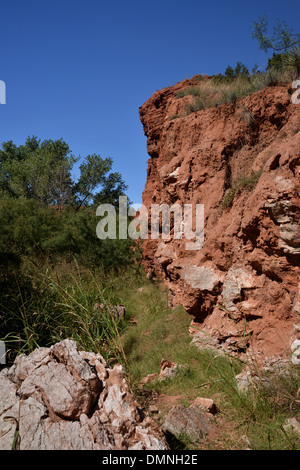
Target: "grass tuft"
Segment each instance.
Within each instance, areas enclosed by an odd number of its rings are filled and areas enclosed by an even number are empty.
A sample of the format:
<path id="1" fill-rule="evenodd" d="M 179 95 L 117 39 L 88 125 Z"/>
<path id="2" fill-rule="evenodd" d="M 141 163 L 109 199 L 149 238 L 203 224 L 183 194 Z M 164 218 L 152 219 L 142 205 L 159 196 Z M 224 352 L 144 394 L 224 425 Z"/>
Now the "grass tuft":
<path id="1" fill-rule="evenodd" d="M 243 190 L 247 188 L 247 189 L 252 190 L 256 185 L 257 184 L 262 173 L 262 171 L 260 171 L 256 173 L 253 172 L 250 176 L 239 179 L 228 191 L 225 196 L 221 204 L 221 210 L 224 210 L 232 206 L 234 200 L 236 196 L 240 194 Z"/>
<path id="2" fill-rule="evenodd" d="M 204 109 L 218 106 L 227 103 L 235 104 L 238 99 L 251 95 L 253 93 L 269 86 L 274 86 L 282 83 L 287 84 L 293 80 L 293 73 L 289 70 L 279 71 L 275 69 L 271 69 L 264 72 L 257 72 L 248 77 L 242 76 L 238 76 L 229 80 L 221 80 L 219 76 L 215 76 L 210 79 L 202 79 L 197 86 L 189 87 L 178 91 L 176 98 L 180 99 L 186 96 L 194 96 L 194 103 L 187 104 L 185 109 L 186 115 Z"/>

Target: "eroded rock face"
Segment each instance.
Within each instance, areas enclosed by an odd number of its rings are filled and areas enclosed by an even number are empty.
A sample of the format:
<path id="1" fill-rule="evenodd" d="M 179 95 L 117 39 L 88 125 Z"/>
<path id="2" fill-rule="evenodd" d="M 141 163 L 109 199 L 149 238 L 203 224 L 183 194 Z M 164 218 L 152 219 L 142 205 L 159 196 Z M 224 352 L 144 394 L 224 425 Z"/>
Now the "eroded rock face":
<path id="1" fill-rule="evenodd" d="M 28 356 L 22 354 L 16 358 L 14 365 L 9 369 L 2 370 L 0 374 L 0 450 L 11 450 L 13 445 L 22 450 L 110 450 L 141 449 L 162 450 L 167 448 L 163 434 L 155 423 L 149 417 L 145 418 L 129 391 L 121 365 L 117 365 L 112 369 L 108 368 L 101 355 L 78 351 L 75 341 L 65 340 L 49 348 L 39 348 Z"/>
<path id="2" fill-rule="evenodd" d="M 151 214 L 151 204 L 180 204 L 204 204 L 204 246 L 192 252 L 186 249 L 186 240 L 175 239 L 172 229 L 170 239 L 144 240 L 144 262 L 148 274 L 162 277 L 168 286 L 170 294 L 170 306 L 182 305 L 192 315 L 202 334 L 210 344 L 228 352 L 241 353 L 251 346 L 261 357 L 291 353 L 291 344 L 300 338 L 300 301 L 299 282 L 300 248 L 299 219 L 300 209 L 299 186 L 300 158 L 300 105 L 293 104 L 287 86 L 269 87 L 237 101 L 185 115 L 184 107 L 193 97 L 176 98 L 178 91 L 190 86 L 195 86 L 200 83 L 194 78 L 156 92 L 140 109 L 140 117 L 147 137 L 148 163 L 147 180 L 143 194 L 143 203 Z M 249 182 L 236 192 L 231 204 L 224 208 L 224 199 L 247 177 Z M 250 175 L 255 176 L 255 184 L 249 180 Z M 245 118 L 246 112 L 251 116 L 251 122 Z M 173 115 L 181 116 L 170 120 Z"/>

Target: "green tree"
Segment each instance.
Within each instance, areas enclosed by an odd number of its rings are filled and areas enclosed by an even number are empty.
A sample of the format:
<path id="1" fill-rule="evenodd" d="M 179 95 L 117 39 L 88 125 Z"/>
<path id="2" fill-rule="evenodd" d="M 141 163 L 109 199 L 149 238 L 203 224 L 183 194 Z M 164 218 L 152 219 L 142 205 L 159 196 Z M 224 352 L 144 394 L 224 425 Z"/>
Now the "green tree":
<path id="1" fill-rule="evenodd" d="M 268 70 L 272 70 L 273 69 L 279 71 L 283 71 L 284 67 L 284 56 L 288 55 L 285 53 L 276 53 L 274 52 L 271 58 L 268 59 L 268 64 L 266 69 Z"/>
<path id="2" fill-rule="evenodd" d="M 111 172 L 113 162 L 111 158 L 103 158 L 99 155 L 93 154 L 84 158 L 80 166 L 80 175 L 77 181 L 72 178 L 72 171 L 74 164 L 80 159 L 73 156 L 67 143 L 62 140 L 46 140 L 42 142 L 34 136 L 27 139 L 25 145 L 16 146 L 12 141 L 3 143 L 0 153 L 0 196 L 7 196 L 16 198 L 21 197 L 28 199 L 34 199 L 45 205 L 55 205 L 61 208 L 66 205 L 72 205 L 78 207 L 92 203 L 95 198 L 102 199 L 106 196 L 111 200 L 105 202 L 110 202 L 123 194 L 127 187 L 118 172 Z"/>
<path id="3" fill-rule="evenodd" d="M 294 33 L 292 31 L 286 24 L 278 19 L 277 18 L 276 23 L 273 29 L 273 35 L 270 34 L 268 30 L 268 22 L 266 14 L 262 17 L 259 17 L 257 21 L 253 22 L 252 26 L 252 37 L 257 40 L 260 48 L 267 52 L 270 48 L 276 52 L 288 51 L 295 47 L 300 46 L 300 34 Z"/>
<path id="4" fill-rule="evenodd" d="M 282 70 L 288 68 L 294 69 L 297 77 L 300 76 L 300 33 L 294 33 L 286 24 L 286 23 L 277 19 L 272 34 L 269 31 L 267 16 L 265 15 L 252 23 L 252 37 L 257 40 L 260 48 L 266 52 L 270 49 L 274 51 L 273 57 L 269 59 L 268 68 L 269 69 L 273 67 L 278 70 Z"/>
<path id="5" fill-rule="evenodd" d="M 225 77 L 229 80 L 233 80 L 235 77 L 234 71 L 232 67 L 230 66 L 228 66 L 225 71 Z"/>
<path id="6" fill-rule="evenodd" d="M 76 160 L 70 152 L 68 145 L 62 140 L 55 141 L 49 140 L 41 142 L 35 136 L 27 138 L 25 145 L 21 145 L 18 147 L 11 141 L 3 143 L 0 153 L 0 187 L 1 195 L 7 195 L 11 197 L 23 197 L 27 199 L 35 199 L 44 204 L 55 204 L 60 205 L 66 202 L 70 198 L 72 190 L 71 171 Z"/>
<path id="7" fill-rule="evenodd" d="M 250 74 L 248 68 L 243 64 L 239 61 L 238 61 L 235 67 L 235 68 L 228 66 L 225 71 L 224 75 L 222 74 L 215 75 L 213 81 L 216 83 L 222 83 L 231 82 L 239 78 L 247 79 L 247 81 L 250 77 Z"/>
<path id="8" fill-rule="evenodd" d="M 96 235 L 96 226 L 100 219 L 96 215 L 96 204 L 107 203 L 115 205 L 118 210 L 118 198 L 125 194 L 126 186 L 119 172 L 111 172 L 112 158 L 102 158 L 97 154 L 89 155 L 83 159 L 80 166 L 79 176 L 76 181 L 72 177 L 73 164 L 78 161 L 71 153 L 68 145 L 62 140 L 46 140 L 42 142 L 35 137 L 29 137 L 24 145 L 17 146 L 11 141 L 3 143 L 0 153 L 0 222 L 2 227 L 0 237 L 0 278 L 6 279 L 8 271 L 13 273 L 25 259 L 34 262 L 43 258 L 53 263 L 62 258 L 69 260 L 76 258 L 78 262 L 93 269 L 97 266 L 116 267 L 126 264 L 133 258 L 132 240 L 99 240 Z"/>
<path id="9" fill-rule="evenodd" d="M 78 181 L 74 186 L 74 191 L 77 207 L 92 201 L 96 204 L 104 203 L 117 204 L 120 195 L 124 195 L 127 188 L 122 178 L 121 174 L 117 172 L 109 173 L 112 167 L 112 158 L 101 159 L 99 155 L 92 154 L 94 155 L 88 155 L 80 166 L 80 176 Z"/>
<path id="10" fill-rule="evenodd" d="M 248 68 L 243 64 L 239 61 L 238 61 L 236 66 L 234 72 L 235 77 L 240 77 L 249 78 L 250 74 Z"/>

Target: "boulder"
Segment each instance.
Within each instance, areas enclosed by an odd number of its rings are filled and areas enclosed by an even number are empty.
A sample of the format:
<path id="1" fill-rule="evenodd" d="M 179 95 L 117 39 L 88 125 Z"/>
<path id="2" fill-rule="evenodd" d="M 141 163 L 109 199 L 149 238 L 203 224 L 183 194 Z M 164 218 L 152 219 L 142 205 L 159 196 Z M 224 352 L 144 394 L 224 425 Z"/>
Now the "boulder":
<path id="1" fill-rule="evenodd" d="M 213 420 L 210 414 L 200 409 L 197 405 L 193 404 L 187 408 L 181 404 L 173 407 L 168 414 L 163 424 L 162 429 L 167 433 L 169 433 L 177 438 L 179 438 L 184 435 L 188 437 L 191 441 L 196 442 L 204 439 L 207 434 L 213 429 Z"/>
<path id="2" fill-rule="evenodd" d="M 283 426 L 284 430 L 288 432 L 288 431 L 292 431 L 300 435 L 300 425 L 299 421 L 295 418 L 288 418 Z"/>
<path id="3" fill-rule="evenodd" d="M 101 355 L 88 352 L 79 351 L 76 342 L 69 340 L 64 340 L 48 348 L 38 348 L 27 356 L 23 354 L 17 357 L 12 367 L 2 370 L 0 374 L 0 450 L 8 450 L 14 448 L 25 450 L 127 450 L 134 449 L 149 450 L 164 450 L 168 448 L 163 433 L 153 420 L 145 416 L 131 394 L 121 364 L 110 369 Z"/>

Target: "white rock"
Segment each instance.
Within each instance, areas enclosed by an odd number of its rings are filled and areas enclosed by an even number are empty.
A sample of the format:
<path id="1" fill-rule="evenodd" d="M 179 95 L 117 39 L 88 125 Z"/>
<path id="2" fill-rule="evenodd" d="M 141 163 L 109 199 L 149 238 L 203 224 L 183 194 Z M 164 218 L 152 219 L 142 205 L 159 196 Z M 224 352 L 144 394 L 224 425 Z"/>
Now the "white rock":
<path id="1" fill-rule="evenodd" d="M 145 450 L 167 450 L 168 446 L 162 432 L 152 420 L 146 421 L 140 413 L 139 408 L 129 390 L 122 366 L 117 365 L 112 369 L 108 368 L 100 355 L 79 351 L 74 341 L 64 340 L 49 348 L 37 349 L 28 356 L 20 355 L 11 368 L 2 370 L 0 374 L 0 450 L 11 450 L 14 439 L 18 435 L 17 449 L 24 450 L 127 450 L 136 446 Z"/>
<path id="2" fill-rule="evenodd" d="M 300 364 L 300 340 L 294 340 L 294 341 L 291 346 L 292 354 L 292 363 L 296 365 Z"/>
<path id="3" fill-rule="evenodd" d="M 187 265 L 183 271 L 183 278 L 187 284 L 191 285 L 194 288 L 202 290 L 212 291 L 216 286 L 219 282 L 220 278 L 217 272 L 210 268 L 203 266 Z"/>

